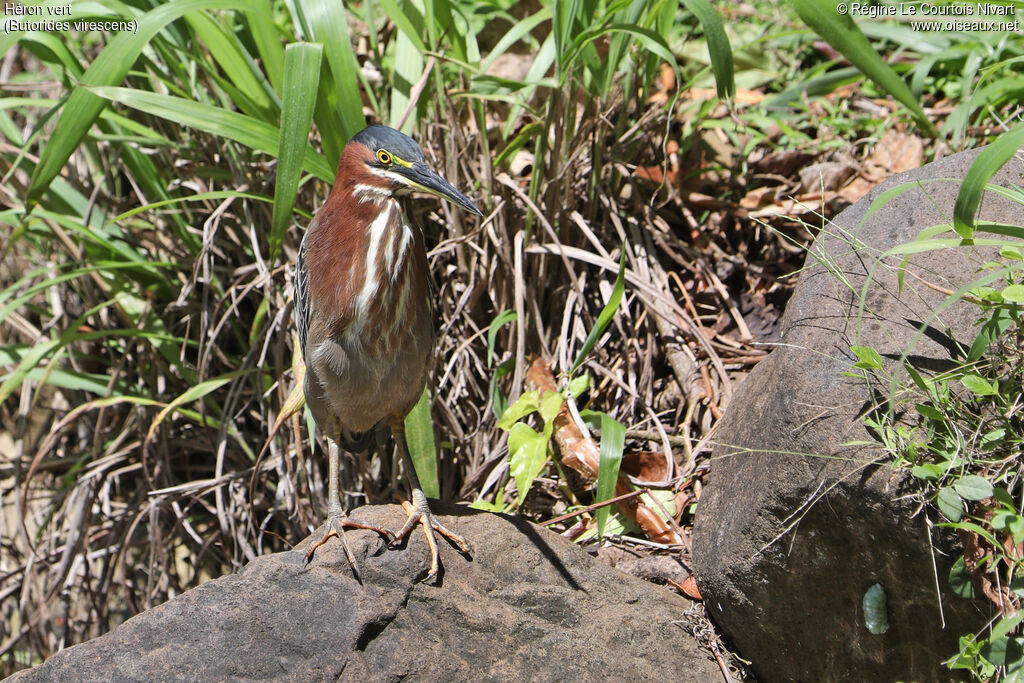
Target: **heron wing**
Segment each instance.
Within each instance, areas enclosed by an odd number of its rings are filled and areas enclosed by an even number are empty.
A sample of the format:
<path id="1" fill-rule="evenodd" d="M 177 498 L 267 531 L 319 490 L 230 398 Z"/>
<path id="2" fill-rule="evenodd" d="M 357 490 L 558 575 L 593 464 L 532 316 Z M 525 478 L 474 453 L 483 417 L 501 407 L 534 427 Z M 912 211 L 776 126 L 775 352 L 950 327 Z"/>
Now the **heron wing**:
<path id="1" fill-rule="evenodd" d="M 309 322 L 312 317 L 310 309 L 310 297 L 308 291 L 308 273 L 305 262 L 305 255 L 306 239 L 315 226 L 317 218 L 314 218 L 307 230 L 300 244 L 296 261 L 294 281 L 294 315 L 299 341 L 300 349 L 304 360 L 306 360 L 306 345 Z"/>

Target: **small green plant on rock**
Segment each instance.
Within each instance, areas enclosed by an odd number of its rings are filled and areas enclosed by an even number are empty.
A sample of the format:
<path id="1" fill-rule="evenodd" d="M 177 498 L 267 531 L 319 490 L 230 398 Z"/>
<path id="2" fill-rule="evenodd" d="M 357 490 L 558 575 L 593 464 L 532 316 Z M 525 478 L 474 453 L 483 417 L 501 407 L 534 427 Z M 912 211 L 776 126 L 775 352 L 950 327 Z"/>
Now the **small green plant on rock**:
<path id="1" fill-rule="evenodd" d="M 885 370 L 880 354 L 870 347 L 850 347 L 857 358 L 854 368 L 889 386 L 889 396 L 879 401 L 880 407 L 863 418 L 898 467 L 906 468 L 921 486 L 922 497 L 940 513 L 937 526 L 955 529 L 965 551 L 950 570 L 949 584 L 955 595 L 989 600 L 1000 613 L 982 632 L 961 636 L 960 651 L 944 663 L 951 669 L 969 671 L 977 681 L 1024 681 L 1024 638 L 1019 627 L 1024 615 L 1024 475 L 1021 458 L 1024 430 L 1024 329 L 1020 324 L 1024 299 L 1024 251 L 1021 247 L 1024 229 L 1013 226 L 956 222 L 957 238 L 938 239 L 938 229 L 924 232 L 919 240 L 890 252 L 909 254 L 935 248 L 953 248 L 983 243 L 999 247 L 1000 260 L 987 263 L 974 283 L 951 294 L 942 308 L 960 299 L 977 305 L 981 313 L 979 331 L 969 350 L 962 347 L 950 370 L 929 376 L 908 361 L 908 351 L 900 361 L 910 380 L 903 382 Z M 975 231 L 999 234 L 998 240 L 975 239 Z M 997 191 L 1024 203 L 1024 196 L 1014 189 Z M 1000 165 L 991 165 L 981 182 L 982 187 Z M 957 202 L 977 188 L 968 187 L 970 175 Z M 975 208 L 981 193 L 975 193 Z"/>

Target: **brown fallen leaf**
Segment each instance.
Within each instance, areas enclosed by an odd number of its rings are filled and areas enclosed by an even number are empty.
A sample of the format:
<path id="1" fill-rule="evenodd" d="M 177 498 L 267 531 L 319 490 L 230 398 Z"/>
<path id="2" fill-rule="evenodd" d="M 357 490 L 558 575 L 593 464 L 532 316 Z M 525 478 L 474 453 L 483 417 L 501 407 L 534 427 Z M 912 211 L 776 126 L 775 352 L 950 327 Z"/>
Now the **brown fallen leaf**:
<path id="1" fill-rule="evenodd" d="M 750 169 L 756 174 L 770 174 L 789 178 L 800 169 L 804 167 L 815 158 L 814 154 L 797 150 L 784 150 L 772 153 L 756 161 Z"/>
<path id="2" fill-rule="evenodd" d="M 805 195 L 815 193 L 820 194 L 822 190 L 828 192 L 837 190 L 858 173 L 858 168 L 852 161 L 841 159 L 823 162 L 801 169 L 799 173 L 800 183 L 799 195 Z"/>
<path id="3" fill-rule="evenodd" d="M 870 155 L 863 163 L 862 175 L 865 179 L 880 182 L 892 175 L 920 167 L 924 160 L 924 145 L 921 139 L 916 136 L 894 129 L 888 129 L 882 138 L 874 147 Z"/>
<path id="4" fill-rule="evenodd" d="M 964 561 L 965 567 L 972 578 L 975 587 L 997 607 L 1003 614 L 1012 614 L 1020 609 L 1020 602 L 1005 583 L 995 574 L 999 569 L 994 569 L 990 563 L 983 561 L 985 557 L 991 555 L 993 551 L 991 544 L 977 533 L 964 529 L 957 529 L 964 551 Z"/>
<path id="5" fill-rule="evenodd" d="M 920 167 L 924 161 L 924 145 L 921 139 L 916 136 L 894 129 L 888 129 L 880 141 L 875 145 L 867 159 L 862 163 L 860 175 L 840 190 L 840 194 L 851 203 L 858 201 L 879 183 L 892 175 Z"/>
<path id="6" fill-rule="evenodd" d="M 670 476 L 668 464 L 664 453 L 649 451 L 637 451 L 624 454 L 622 459 L 620 470 L 633 477 L 642 483 L 656 483 L 666 481 Z"/>
<path id="7" fill-rule="evenodd" d="M 589 479 L 596 479 L 601 451 L 593 438 L 585 437 L 570 415 L 567 405 L 563 402 L 553 422 L 553 436 L 563 463 L 579 472 Z M 650 541 L 667 544 L 682 544 L 682 539 L 673 528 L 653 510 L 634 496 L 617 504 L 619 509 L 643 531 Z M 527 385 L 540 391 L 541 395 L 549 391 L 558 391 L 548 363 L 539 357 L 529 367 L 526 379 Z M 635 490 L 621 470 L 614 490 L 617 496 L 626 495 Z"/>
<path id="8" fill-rule="evenodd" d="M 748 210 L 757 209 L 773 204 L 776 201 L 777 187 L 761 187 L 749 191 L 739 202 L 740 207 Z"/>
<path id="9" fill-rule="evenodd" d="M 703 601 L 703 599 L 694 576 L 690 575 L 683 582 L 679 583 L 670 579 L 669 582 L 678 590 L 683 594 L 693 600 Z"/>

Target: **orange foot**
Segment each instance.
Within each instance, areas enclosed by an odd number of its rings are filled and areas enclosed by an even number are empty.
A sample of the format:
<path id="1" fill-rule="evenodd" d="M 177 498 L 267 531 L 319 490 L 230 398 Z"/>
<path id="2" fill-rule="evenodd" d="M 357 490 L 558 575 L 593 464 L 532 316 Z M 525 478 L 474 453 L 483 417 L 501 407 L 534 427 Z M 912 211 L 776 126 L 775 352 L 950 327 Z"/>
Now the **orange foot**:
<path id="1" fill-rule="evenodd" d="M 395 539 L 390 543 L 390 547 L 394 547 L 398 542 L 407 537 L 417 525 L 421 525 L 427 540 L 431 558 L 430 568 L 423 581 L 428 582 L 435 579 L 440 567 L 437 543 L 435 533 L 439 533 L 449 539 L 466 557 L 471 557 L 470 547 L 462 537 L 447 528 L 439 522 L 430 510 L 425 495 L 418 489 L 414 489 L 412 493 L 414 503 L 401 499 L 401 504 L 408 514 L 408 518 L 402 529 L 395 534 Z"/>
<path id="2" fill-rule="evenodd" d="M 361 578 L 356 560 L 344 532 L 345 528 L 354 529 L 362 529 L 374 531 L 384 536 L 388 541 L 393 543 L 395 536 L 390 530 L 383 528 L 351 521 L 343 512 L 329 513 L 325 526 L 325 532 L 322 538 L 310 547 L 306 554 L 306 562 L 310 563 L 316 550 L 331 538 L 336 537 L 341 540 L 346 557 L 350 564 L 356 579 L 361 583 Z"/>

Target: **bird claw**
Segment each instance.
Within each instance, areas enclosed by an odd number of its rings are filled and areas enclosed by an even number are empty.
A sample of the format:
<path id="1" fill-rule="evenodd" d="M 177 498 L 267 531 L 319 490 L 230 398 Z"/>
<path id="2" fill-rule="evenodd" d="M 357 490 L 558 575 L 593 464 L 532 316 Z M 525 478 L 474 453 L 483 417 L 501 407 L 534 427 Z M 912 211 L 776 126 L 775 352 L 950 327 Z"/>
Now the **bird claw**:
<path id="1" fill-rule="evenodd" d="M 414 504 L 406 500 L 401 500 L 401 504 L 408 514 L 408 518 L 404 526 L 395 534 L 395 538 L 390 542 L 389 547 L 393 548 L 401 541 L 406 538 L 417 525 L 421 526 L 425 534 L 430 552 L 431 560 L 429 571 L 421 580 L 425 582 L 432 582 L 437 576 L 440 566 L 437 542 L 435 532 L 439 533 L 455 545 L 461 553 L 467 556 L 471 556 L 470 546 L 463 538 L 440 523 L 428 507 L 425 496 L 417 490 L 413 492 Z"/>
<path id="2" fill-rule="evenodd" d="M 333 537 L 339 538 L 342 543 L 343 550 L 357 580 L 361 583 L 361 578 L 356 560 L 344 532 L 345 529 L 361 529 L 374 531 L 384 536 L 389 544 L 394 542 L 395 536 L 390 530 L 383 528 L 352 521 L 342 512 L 329 513 L 325 525 L 325 531 L 323 537 L 309 548 L 306 554 L 306 564 L 311 561 L 317 549 Z"/>

